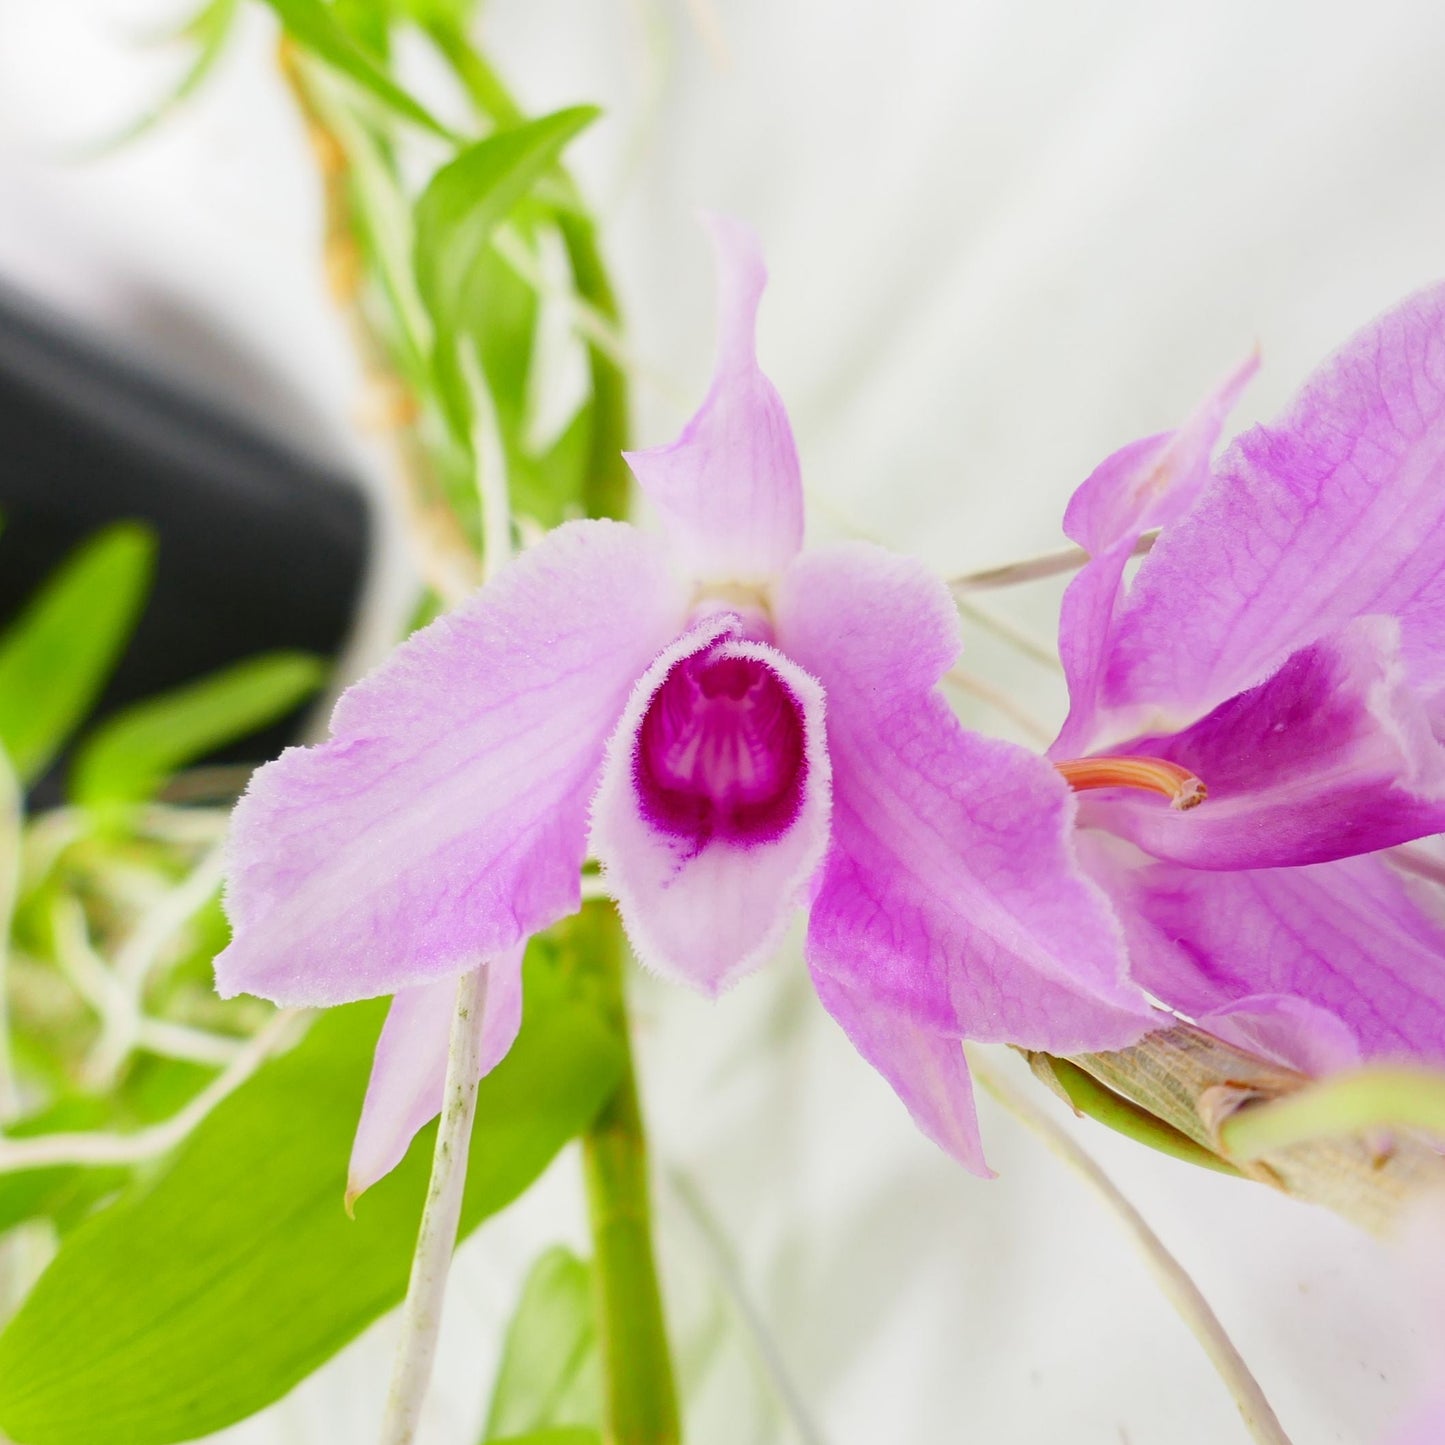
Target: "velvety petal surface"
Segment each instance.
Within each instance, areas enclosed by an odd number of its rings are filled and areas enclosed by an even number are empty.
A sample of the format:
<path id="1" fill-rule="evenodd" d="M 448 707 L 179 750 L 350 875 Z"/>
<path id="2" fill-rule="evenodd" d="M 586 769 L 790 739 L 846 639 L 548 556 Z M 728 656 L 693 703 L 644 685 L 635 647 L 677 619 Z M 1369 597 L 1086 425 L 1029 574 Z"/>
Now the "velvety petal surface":
<path id="1" fill-rule="evenodd" d="M 395 996 L 379 1039 L 350 1160 L 347 1195 L 352 1200 L 390 1172 L 405 1155 L 415 1134 L 442 1111 L 452 1021 L 456 1006 L 458 979 L 450 976 L 404 990 Z M 477 1079 L 489 1073 L 509 1051 L 522 1023 L 522 945 L 488 962 L 484 1005 L 476 1021 L 480 1044 Z"/>
<path id="2" fill-rule="evenodd" d="M 1397 615 L 1403 623 L 1403 651 L 1412 684 L 1432 692 L 1445 683 L 1445 286 L 1414 296 L 1360 333 L 1310 379 L 1290 409 L 1273 426 L 1252 428 L 1231 446 L 1192 513 L 1164 534 L 1140 569 L 1116 622 L 1115 640 L 1102 691 L 1105 705 L 1135 712 L 1135 732 L 1174 732 L 1270 674 L 1291 653 L 1367 614 Z"/>
<path id="3" fill-rule="evenodd" d="M 226 901 L 234 940 L 216 961 L 217 986 L 224 996 L 246 991 L 289 1004 L 326 1005 L 401 989 L 463 970 L 478 958 L 499 954 L 578 906 L 587 814 L 606 743 L 637 679 L 682 628 L 686 601 L 655 540 L 619 522 L 576 522 L 551 533 L 463 606 L 414 636 L 340 699 L 333 716 L 331 740 L 317 747 L 291 750 L 257 772 L 234 815 Z"/>
<path id="4" fill-rule="evenodd" d="M 1007 1041 L 1059 1051 L 1122 1046 L 1149 1030 L 1152 1014 L 1126 976 L 1122 937 L 1107 901 L 1077 867 L 1071 847 L 1075 800 L 1048 763 L 1024 749 L 963 730 L 934 686 L 959 649 L 957 614 L 944 586 L 914 561 L 865 544 L 847 544 L 806 553 L 790 568 L 777 593 L 778 645 L 822 682 L 828 702 L 828 736 L 834 775 L 833 835 L 809 927 L 808 956 L 815 978 L 833 981 L 859 1001 L 909 1021 L 921 1035 Z"/>
<path id="5" fill-rule="evenodd" d="M 627 454 L 630 466 L 662 520 L 679 565 L 702 582 L 762 584 L 780 572 L 799 549 L 803 534 L 803 497 L 799 464 L 791 428 L 781 398 L 757 364 L 754 322 L 767 275 L 757 239 L 745 225 L 726 217 L 709 217 L 719 274 L 717 359 L 711 387 L 699 411 L 671 445 Z"/>
<path id="6" fill-rule="evenodd" d="M 737 636 L 739 619 L 723 613 L 699 624 L 660 656 L 638 683 L 611 741 L 593 812 L 592 845 L 640 962 L 657 972 L 713 994 L 768 960 L 798 907 L 804 904 L 827 843 L 831 800 L 831 771 L 826 743 L 823 694 L 816 681 L 772 647 Z M 678 785 L 660 792 L 657 777 L 648 771 L 649 747 L 663 747 L 650 734 L 668 690 L 687 680 L 679 674 L 701 659 L 712 669 L 741 673 L 785 712 L 784 761 L 788 769 L 760 800 L 721 810 Z M 716 767 L 732 778 L 739 768 L 756 773 L 744 739 L 699 733 L 695 718 L 684 716 L 663 760 L 702 767 L 699 784 L 711 780 L 697 753 L 712 748 Z M 671 778 L 677 785 L 694 774 Z"/>
<path id="7" fill-rule="evenodd" d="M 1094 749 L 1109 720 L 1100 717 L 1100 691 L 1126 568 L 1144 531 L 1170 525 L 1193 506 L 1209 476 L 1209 461 L 1227 415 L 1258 368 L 1258 355 L 1253 355 L 1218 386 L 1177 430 L 1133 442 L 1107 458 L 1074 493 L 1064 516 L 1064 532 L 1092 555 L 1067 589 L 1061 607 L 1059 647 L 1070 695 L 1070 711 L 1051 753 L 1056 756 L 1080 756 Z"/>
<path id="8" fill-rule="evenodd" d="M 1128 789 L 1086 793 L 1081 800 L 1080 821 L 1119 833 L 1154 855 L 1209 869 L 1277 867 L 1322 862 L 1388 847 L 1445 829 L 1445 752 L 1433 735 L 1424 709 L 1407 685 L 1398 649 L 1399 625 L 1393 618 L 1366 617 L 1294 654 L 1269 680 L 1221 705 L 1198 723 L 1171 737 L 1135 739 L 1123 751 L 1171 760 L 1196 774 L 1208 786 L 1208 799 L 1185 812 L 1172 808 L 1164 798 Z"/>
<path id="9" fill-rule="evenodd" d="M 1148 859 L 1123 842 L 1083 829 L 1079 847 L 1089 869 L 1114 898 L 1127 929 L 1134 977 L 1158 999 L 1195 1019 L 1261 994 L 1288 995 L 1343 1021 L 1365 1059 L 1396 1058 L 1445 1063 L 1445 926 L 1439 894 L 1400 875 L 1380 856 L 1352 858 L 1309 867 L 1212 873 Z M 1335 1049 L 1339 1038 L 1325 1029 L 1315 1042 L 1319 1048 Z M 1296 1032 L 1300 1048 L 1309 1042 L 1307 1034 Z"/>

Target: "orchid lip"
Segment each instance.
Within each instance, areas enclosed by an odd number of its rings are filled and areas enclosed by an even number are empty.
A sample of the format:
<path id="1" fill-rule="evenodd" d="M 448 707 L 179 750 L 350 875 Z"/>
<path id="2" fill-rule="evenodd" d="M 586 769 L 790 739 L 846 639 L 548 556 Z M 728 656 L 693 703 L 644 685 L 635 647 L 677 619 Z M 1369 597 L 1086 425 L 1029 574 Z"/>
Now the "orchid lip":
<path id="1" fill-rule="evenodd" d="M 642 718 L 634 761 L 634 779 L 647 816 L 662 831 L 691 839 L 699 849 L 716 836 L 743 843 L 765 841 L 785 831 L 801 806 L 807 772 L 802 707 L 778 673 L 756 656 L 738 654 L 727 647 L 710 647 L 675 664 Z"/>
<path id="2" fill-rule="evenodd" d="M 1096 757 L 1058 762 L 1053 765 L 1074 791 L 1121 787 L 1157 793 L 1169 798 L 1171 807 L 1182 812 L 1196 807 L 1207 798 L 1207 786 L 1198 776 L 1175 763 L 1151 757 L 1122 755 Z"/>

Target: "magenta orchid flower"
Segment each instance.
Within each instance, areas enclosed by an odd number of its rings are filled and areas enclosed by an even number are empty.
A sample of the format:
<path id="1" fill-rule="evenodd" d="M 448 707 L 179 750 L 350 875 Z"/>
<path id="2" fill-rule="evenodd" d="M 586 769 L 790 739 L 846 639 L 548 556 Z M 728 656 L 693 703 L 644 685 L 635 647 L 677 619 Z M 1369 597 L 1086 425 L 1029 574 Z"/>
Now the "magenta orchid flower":
<path id="1" fill-rule="evenodd" d="M 491 974 L 481 1031 L 483 1071 L 504 1055 L 519 1026 L 521 950 L 529 936 L 580 907 L 579 874 L 590 844 L 640 960 L 654 971 L 714 994 L 768 959 L 797 907 L 812 904 L 806 954 L 820 998 L 869 1061 L 888 1078 L 926 1133 L 972 1168 L 985 1173 L 961 1039 L 1005 1040 L 1055 1052 L 1126 1045 L 1160 1018 L 1128 977 L 1123 939 L 1105 897 L 1074 859 L 1074 795 L 1044 758 L 963 730 L 935 687 L 960 650 L 957 614 L 946 587 L 915 561 L 860 543 L 804 551 L 800 468 L 783 403 L 755 362 L 754 319 L 766 276 L 755 240 L 736 222 L 713 223 L 720 270 L 719 343 L 714 381 L 702 407 L 673 445 L 628 457 L 663 526 L 661 537 L 616 521 L 574 521 L 554 531 L 457 610 L 416 635 L 339 700 L 326 744 L 289 751 L 257 773 L 235 814 L 227 902 L 235 937 L 216 963 L 219 990 L 315 1006 L 393 992 L 352 1159 L 353 1193 L 388 1172 L 439 1105 L 455 976 L 485 962 Z"/>
<path id="2" fill-rule="evenodd" d="M 1359 334 L 1313 376 L 1279 422 L 1243 433 L 1211 471 L 1209 457 L 1225 415 L 1255 367 L 1251 359 L 1177 431 L 1131 444 L 1104 462 L 1071 499 L 1065 528 L 1092 556 L 1064 597 L 1060 639 L 1072 708 L 1051 754 L 1084 795 L 1080 855 L 1116 904 L 1128 936 L 1133 976 L 1157 998 L 1232 1039 L 1317 1073 L 1380 1055 L 1445 1057 L 1445 911 L 1381 851 L 1445 829 L 1445 423 L 1445 286 L 1414 297 Z M 1163 529 L 1127 588 L 1124 567 L 1147 528 Z"/>

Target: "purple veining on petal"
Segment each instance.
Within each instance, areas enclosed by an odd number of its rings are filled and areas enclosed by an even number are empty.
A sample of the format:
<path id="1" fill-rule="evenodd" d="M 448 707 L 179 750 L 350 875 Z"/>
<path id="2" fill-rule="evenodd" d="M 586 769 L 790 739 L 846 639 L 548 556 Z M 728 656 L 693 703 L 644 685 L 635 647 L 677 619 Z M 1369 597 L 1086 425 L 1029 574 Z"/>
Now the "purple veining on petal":
<path id="1" fill-rule="evenodd" d="M 715 645 L 678 661 L 651 701 L 638 733 L 633 762 L 634 784 L 645 815 L 657 829 L 692 841 L 698 850 L 715 837 L 743 843 L 769 841 L 790 828 L 802 804 L 807 775 L 802 707 L 777 672 L 756 656 L 721 655 Z"/>
<path id="2" fill-rule="evenodd" d="M 1208 787 L 1208 802 L 1184 816 L 1136 793 L 1092 797 L 1080 807 L 1080 821 L 1119 833 L 1154 855 L 1210 870 L 1304 865 L 1369 852 L 1440 831 L 1445 825 L 1445 753 L 1432 734 L 1428 717 L 1404 681 L 1399 652 L 1400 627 L 1393 618 L 1365 617 L 1295 653 L 1268 680 L 1218 706 L 1200 721 L 1172 736 L 1131 740 L 1127 748 L 1176 763 L 1201 778 Z"/>
<path id="3" fill-rule="evenodd" d="M 1312 375 L 1282 418 L 1237 437 L 1188 516 L 1166 531 L 1144 564 L 1117 615 L 1100 691 L 1102 704 L 1133 716 L 1159 715 L 1175 730 L 1271 674 L 1288 655 L 1365 614 L 1392 615 L 1402 622 L 1402 657 L 1410 683 L 1431 693 L 1445 685 L 1445 326 L 1445 285 L 1437 285 L 1403 302 L 1363 330 Z"/>
<path id="4" fill-rule="evenodd" d="M 1089 551 L 1091 560 L 1065 592 L 1060 619 L 1060 657 L 1069 686 L 1070 712 L 1050 755 L 1064 757 L 1097 750 L 1110 732 L 1117 738 L 1131 730 L 1102 707 L 1101 689 L 1112 650 L 1115 618 L 1128 592 L 1125 572 L 1140 536 L 1151 527 L 1168 528 L 1192 509 L 1209 476 L 1209 461 L 1226 417 L 1259 367 L 1256 353 L 1224 379 L 1177 430 L 1135 441 L 1111 455 L 1085 481 L 1070 500 L 1064 518 L 1064 532 Z"/>

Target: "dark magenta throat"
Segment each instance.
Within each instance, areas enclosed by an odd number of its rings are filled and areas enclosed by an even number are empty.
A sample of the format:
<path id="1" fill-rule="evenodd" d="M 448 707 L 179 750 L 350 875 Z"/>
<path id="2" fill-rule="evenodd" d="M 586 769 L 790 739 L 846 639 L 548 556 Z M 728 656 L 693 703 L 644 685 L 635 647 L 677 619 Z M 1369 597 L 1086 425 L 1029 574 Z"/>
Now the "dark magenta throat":
<path id="1" fill-rule="evenodd" d="M 634 768 L 635 784 L 646 818 L 661 830 L 693 840 L 699 848 L 715 837 L 746 843 L 766 841 L 786 831 L 801 807 L 807 772 L 803 710 L 797 698 L 767 662 L 751 657 L 721 656 L 713 648 L 678 661 L 652 699 L 639 731 Z"/>

